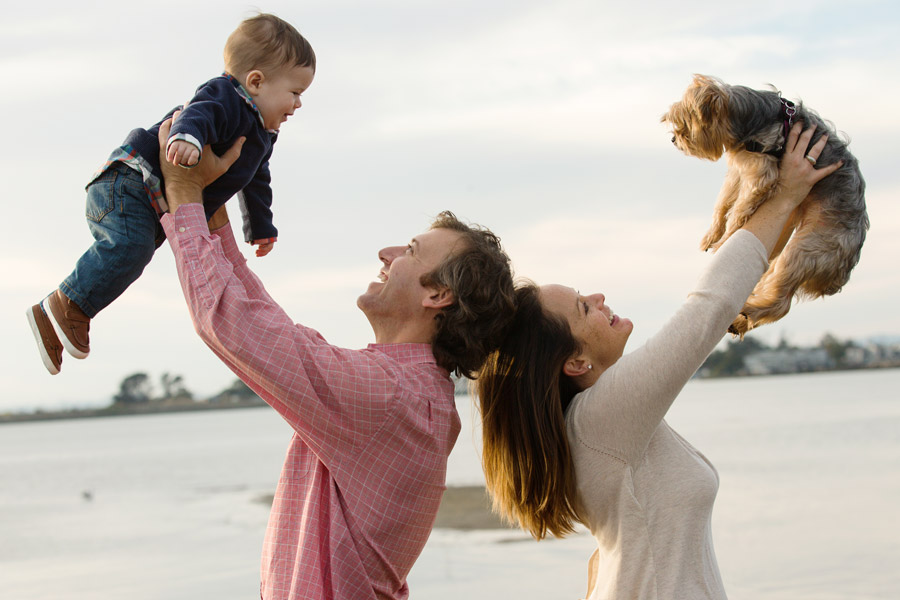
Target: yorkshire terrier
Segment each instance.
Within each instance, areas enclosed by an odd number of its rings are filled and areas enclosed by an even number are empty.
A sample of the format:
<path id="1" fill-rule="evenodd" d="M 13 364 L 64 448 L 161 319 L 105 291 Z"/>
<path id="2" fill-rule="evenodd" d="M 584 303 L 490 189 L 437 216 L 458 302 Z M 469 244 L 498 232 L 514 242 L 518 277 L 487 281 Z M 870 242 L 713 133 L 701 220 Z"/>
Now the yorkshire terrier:
<path id="1" fill-rule="evenodd" d="M 804 127 L 816 126 L 810 147 L 826 132 L 828 136 L 826 145 L 816 162 L 823 166 L 843 160 L 843 165 L 834 173 L 818 182 L 806 200 L 794 211 L 770 257 L 770 265 L 728 331 L 742 338 L 748 330 L 781 319 L 790 309 L 793 297 L 812 299 L 835 294 L 843 288 L 858 261 L 869 224 L 864 198 L 865 184 L 856 159 L 830 123 L 802 105 L 785 99 L 775 90 L 761 91 L 742 86 L 729 85 L 712 76 L 695 75 L 682 100 L 672 105 L 661 121 L 671 126 L 674 145 L 688 155 L 716 161 L 725 153 L 728 158 L 728 171 L 714 209 L 713 223 L 701 242 L 701 250 L 717 250 L 775 192 L 779 171 L 779 163 L 790 127 L 797 120 L 803 121 Z"/>

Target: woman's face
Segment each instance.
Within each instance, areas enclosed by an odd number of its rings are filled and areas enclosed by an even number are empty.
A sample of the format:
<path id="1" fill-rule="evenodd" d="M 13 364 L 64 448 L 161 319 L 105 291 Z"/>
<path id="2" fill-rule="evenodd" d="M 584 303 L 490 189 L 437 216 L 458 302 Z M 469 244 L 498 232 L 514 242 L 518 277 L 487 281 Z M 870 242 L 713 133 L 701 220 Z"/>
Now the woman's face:
<path id="1" fill-rule="evenodd" d="M 569 324 L 573 335 L 582 347 L 580 357 L 590 365 L 592 371 L 598 375 L 618 360 L 623 354 L 626 343 L 633 329 L 631 320 L 617 316 L 604 302 L 606 297 L 600 293 L 587 296 L 582 295 L 572 288 L 559 285 L 547 285 L 540 288 L 540 297 L 542 305 L 545 309 L 565 319 Z"/>

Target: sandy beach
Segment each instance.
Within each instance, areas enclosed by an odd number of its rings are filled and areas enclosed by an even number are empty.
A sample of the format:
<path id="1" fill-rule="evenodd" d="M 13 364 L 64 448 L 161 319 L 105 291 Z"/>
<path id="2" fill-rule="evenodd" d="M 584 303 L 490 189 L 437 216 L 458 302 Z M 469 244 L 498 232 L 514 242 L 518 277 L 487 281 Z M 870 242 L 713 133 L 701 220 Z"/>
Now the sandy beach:
<path id="1" fill-rule="evenodd" d="M 483 486 L 467 486 L 457 487 L 448 487 L 444 494 L 435 524 L 435 528 L 466 530 L 464 531 L 508 528 L 496 514 L 492 512 L 490 500 L 486 490 Z"/>
<path id="2" fill-rule="evenodd" d="M 485 486 L 448 486 L 444 494 L 434 527 L 438 529 L 448 529 L 464 531 L 503 529 L 513 529 L 503 523 L 499 516 L 492 512 L 489 498 Z M 257 499 L 262 503 L 271 505 L 273 498 L 273 494 L 266 494 Z"/>

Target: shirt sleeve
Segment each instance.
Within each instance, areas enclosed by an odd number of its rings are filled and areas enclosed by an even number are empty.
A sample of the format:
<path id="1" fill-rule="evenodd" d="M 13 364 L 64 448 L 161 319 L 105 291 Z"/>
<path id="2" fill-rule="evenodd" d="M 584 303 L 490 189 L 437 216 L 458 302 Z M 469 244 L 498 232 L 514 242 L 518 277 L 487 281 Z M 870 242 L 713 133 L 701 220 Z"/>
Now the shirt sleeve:
<path id="1" fill-rule="evenodd" d="M 641 460 L 651 437 L 679 393 L 724 335 L 769 264 L 763 244 L 750 232 L 739 230 L 716 252 L 694 290 L 663 328 L 638 349 L 624 356 L 605 372 L 594 386 L 584 391 L 576 403 L 575 430 L 584 443 L 603 447 L 633 464 Z"/>
<path id="2" fill-rule="evenodd" d="M 269 159 L 272 153 L 271 148 L 252 179 L 238 194 L 238 198 L 243 220 L 243 225 L 242 229 L 245 241 L 249 243 L 260 241 L 274 241 L 278 235 L 278 231 L 273 222 L 271 179 L 269 168 Z"/>
<path id="3" fill-rule="evenodd" d="M 232 138 L 239 125 L 239 117 L 243 101 L 227 80 L 216 78 L 199 87 L 192 98 L 183 108 L 181 113 L 172 126 L 168 142 L 176 140 L 184 140 L 196 145 L 201 152 L 204 145 L 212 145 L 218 142 Z"/>
<path id="4" fill-rule="evenodd" d="M 266 291 L 238 249 L 229 225 L 210 235 L 201 204 L 182 205 L 175 213 L 163 215 L 162 223 L 174 254 L 180 281 L 195 328 L 202 339 L 229 368 L 278 412 L 309 445 L 327 466 L 338 453 L 352 451 L 359 444 L 366 443 L 384 424 L 391 405 L 400 394 L 401 376 L 396 365 L 378 352 L 344 349 L 330 345 L 314 330 L 294 323 Z"/>

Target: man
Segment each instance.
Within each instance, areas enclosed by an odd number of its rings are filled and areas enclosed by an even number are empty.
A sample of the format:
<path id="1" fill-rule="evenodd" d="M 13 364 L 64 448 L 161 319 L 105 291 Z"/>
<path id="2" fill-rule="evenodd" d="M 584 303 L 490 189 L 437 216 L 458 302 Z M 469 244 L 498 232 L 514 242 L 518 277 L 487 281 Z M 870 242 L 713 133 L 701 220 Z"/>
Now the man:
<path id="1" fill-rule="evenodd" d="M 472 375 L 497 345 L 514 310 L 512 280 L 508 258 L 491 232 L 462 224 L 450 213 L 442 213 L 429 230 L 413 238 L 409 245 L 386 248 L 377 253 L 384 267 L 356 302 L 373 327 L 376 342 L 362 351 L 330 346 L 317 332 L 291 321 L 245 264 L 222 209 L 207 224 L 200 201 L 202 188 L 227 168 L 240 152 L 236 146 L 221 159 L 206 151 L 200 165 L 190 171 L 174 167 L 164 170 L 169 211 L 161 220 L 172 248 L 185 296 L 197 331 L 211 349 L 294 428 L 269 520 L 261 564 L 261 596 L 264 600 L 314 598 L 365 599 L 399 599 L 408 597 L 407 575 L 428 539 L 445 485 L 446 461 L 460 430 L 449 372 Z M 168 132 L 168 122 L 160 130 L 161 140 Z"/>

